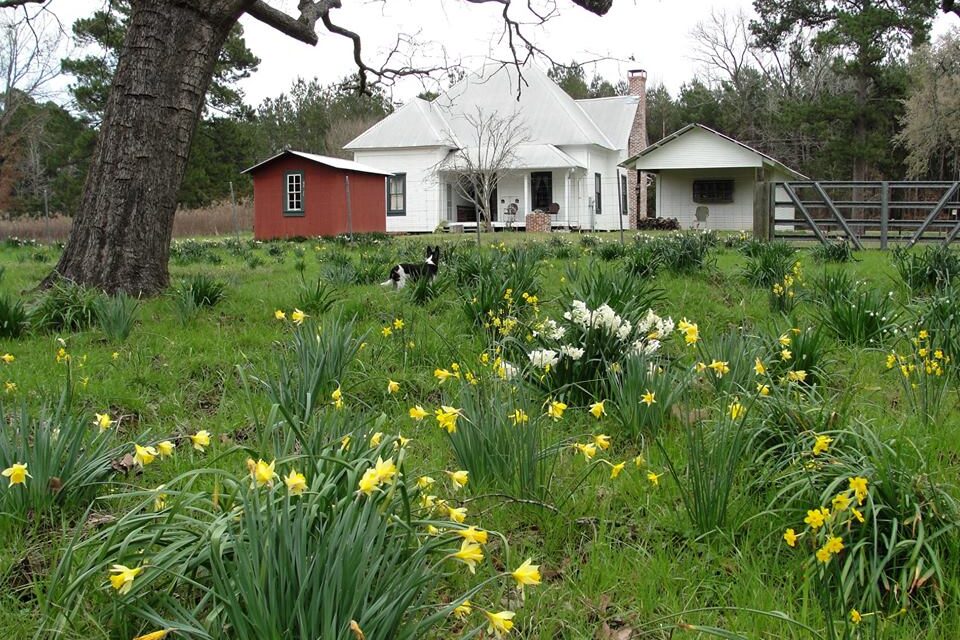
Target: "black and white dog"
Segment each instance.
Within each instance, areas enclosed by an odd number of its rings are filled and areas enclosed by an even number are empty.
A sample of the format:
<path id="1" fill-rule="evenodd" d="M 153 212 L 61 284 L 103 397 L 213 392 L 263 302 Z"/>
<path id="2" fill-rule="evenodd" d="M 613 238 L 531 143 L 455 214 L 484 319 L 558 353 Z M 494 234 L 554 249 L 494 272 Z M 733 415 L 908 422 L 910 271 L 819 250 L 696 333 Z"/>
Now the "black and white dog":
<path id="1" fill-rule="evenodd" d="M 421 264 L 402 263 L 398 264 L 391 269 L 388 279 L 381 284 L 384 286 L 392 285 L 396 288 L 403 288 L 408 280 L 416 280 L 422 278 L 433 279 L 437 272 L 440 259 L 440 246 L 432 247 L 426 246 L 426 253 L 425 262 Z"/>

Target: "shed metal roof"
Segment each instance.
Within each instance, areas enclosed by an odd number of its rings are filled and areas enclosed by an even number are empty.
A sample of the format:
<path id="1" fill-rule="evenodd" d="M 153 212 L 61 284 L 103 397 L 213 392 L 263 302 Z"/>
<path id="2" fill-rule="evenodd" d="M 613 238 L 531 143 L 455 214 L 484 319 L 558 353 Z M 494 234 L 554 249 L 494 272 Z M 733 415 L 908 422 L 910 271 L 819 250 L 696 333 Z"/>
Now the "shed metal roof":
<path id="1" fill-rule="evenodd" d="M 703 131 L 735 145 L 741 149 L 756 155 L 763 163 L 772 165 L 786 173 L 801 179 L 807 179 L 807 177 L 772 157 L 731 137 L 698 123 L 691 123 L 644 149 L 638 154 L 619 164 L 621 166 L 643 170 L 656 171 L 660 169 L 651 154 L 692 131 Z"/>
<path id="2" fill-rule="evenodd" d="M 286 150 L 242 171 L 241 173 L 251 173 L 263 166 L 285 155 L 294 155 L 316 163 L 343 170 L 389 176 L 393 174 L 384 170 L 360 163 L 339 158 L 314 154 L 292 150 Z"/>

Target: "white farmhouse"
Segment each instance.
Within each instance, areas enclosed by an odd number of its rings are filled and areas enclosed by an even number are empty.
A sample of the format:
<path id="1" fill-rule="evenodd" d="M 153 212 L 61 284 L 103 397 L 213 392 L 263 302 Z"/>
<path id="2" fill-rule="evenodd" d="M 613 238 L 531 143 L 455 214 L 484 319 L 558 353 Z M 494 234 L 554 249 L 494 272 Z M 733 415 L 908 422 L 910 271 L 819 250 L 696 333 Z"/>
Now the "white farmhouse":
<path id="1" fill-rule="evenodd" d="M 473 226 L 478 218 L 475 208 L 459 192 L 454 157 L 458 149 L 469 149 L 485 144 L 469 121 L 479 112 L 515 119 L 524 134 L 494 193 L 493 226 L 526 228 L 526 214 L 536 210 L 549 213 L 551 227 L 610 230 L 635 227 L 638 203 L 636 173 L 618 165 L 645 146 L 645 71 L 630 71 L 630 95 L 574 101 L 541 70 L 530 63 L 519 70 L 511 65 L 489 65 L 480 72 L 468 75 L 432 102 L 415 98 L 346 145 L 356 161 L 392 173 L 387 186 L 387 232 L 431 232 L 443 222 Z"/>
<path id="2" fill-rule="evenodd" d="M 773 182 L 808 179 L 801 174 L 760 151 L 700 124 L 686 126 L 643 150 L 623 163 L 628 168 L 654 174 L 656 187 L 656 216 L 664 218 L 677 218 L 682 228 L 694 227 L 723 230 L 751 230 L 753 225 L 755 186 L 759 181 Z M 785 200 L 786 196 L 779 193 L 777 200 Z"/>

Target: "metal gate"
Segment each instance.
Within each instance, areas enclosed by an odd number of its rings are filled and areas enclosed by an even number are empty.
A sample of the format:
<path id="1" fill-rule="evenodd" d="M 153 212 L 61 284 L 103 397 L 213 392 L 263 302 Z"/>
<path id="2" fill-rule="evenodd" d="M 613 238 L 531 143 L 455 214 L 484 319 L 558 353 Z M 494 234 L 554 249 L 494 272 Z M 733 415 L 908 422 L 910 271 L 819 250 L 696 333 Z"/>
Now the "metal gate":
<path id="1" fill-rule="evenodd" d="M 844 238 L 860 249 L 868 245 L 886 249 L 890 243 L 912 246 L 918 242 L 941 242 L 947 246 L 960 235 L 960 182 L 850 182 L 792 181 L 770 183 L 767 192 L 768 203 L 766 236 L 772 239 L 795 240 L 815 240 L 823 243 Z"/>

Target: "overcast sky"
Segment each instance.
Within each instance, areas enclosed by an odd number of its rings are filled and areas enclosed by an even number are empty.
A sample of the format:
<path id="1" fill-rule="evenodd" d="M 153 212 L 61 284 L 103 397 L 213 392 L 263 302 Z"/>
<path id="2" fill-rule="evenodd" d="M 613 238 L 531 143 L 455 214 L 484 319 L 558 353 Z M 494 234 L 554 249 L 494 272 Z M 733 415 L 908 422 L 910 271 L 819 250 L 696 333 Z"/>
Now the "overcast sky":
<path id="1" fill-rule="evenodd" d="M 673 94 L 698 71 L 692 56 L 691 30 L 713 10 L 753 14 L 750 0 L 615 0 L 609 14 L 600 18 L 572 4 L 569 0 L 556 0 L 558 14 L 544 25 L 525 27 L 527 35 L 557 61 L 606 59 L 587 69 L 588 81 L 594 70 L 610 80 L 625 78 L 628 69 L 639 67 L 648 70 L 649 82 L 664 84 Z M 501 37 L 503 26 L 499 3 L 469 4 L 461 0 L 343 0 L 344 8 L 330 12 L 333 21 L 362 35 L 365 62 L 376 68 L 395 42 L 398 33 L 414 34 L 420 44 L 415 48 L 413 60 L 426 66 L 447 60 L 478 69 L 488 57 L 503 59 L 510 54 Z M 246 16 L 242 18 L 248 47 L 262 60 L 258 72 L 242 83 L 248 102 L 255 105 L 288 89 L 295 77 L 318 78 L 323 84 L 339 80 L 354 70 L 351 43 L 318 27 L 319 43 L 315 48 L 298 42 Z M 52 0 L 50 7 L 67 27 L 78 17 L 88 15 L 104 4 L 103 0 Z M 407 100 L 423 89 L 419 81 L 408 79 L 391 90 L 395 101 Z M 935 34 L 960 24 L 955 16 L 941 15 L 935 24 Z M 270 4 L 296 15 L 296 0 L 268 0 Z M 514 17 L 527 20 L 533 16 L 520 10 L 527 2 L 517 0 Z"/>

